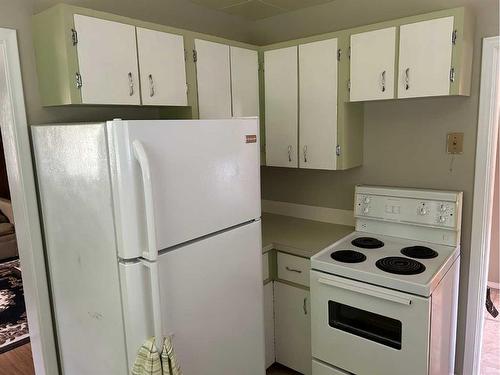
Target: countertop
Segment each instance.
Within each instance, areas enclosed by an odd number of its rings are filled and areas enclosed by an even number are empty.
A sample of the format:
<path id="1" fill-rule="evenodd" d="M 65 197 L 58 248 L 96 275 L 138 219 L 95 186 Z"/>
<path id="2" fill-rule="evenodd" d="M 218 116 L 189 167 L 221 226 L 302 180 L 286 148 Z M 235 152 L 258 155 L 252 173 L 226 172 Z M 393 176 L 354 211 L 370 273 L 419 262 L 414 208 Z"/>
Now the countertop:
<path id="1" fill-rule="evenodd" d="M 262 212 L 262 241 L 263 253 L 273 249 L 299 256 L 309 258 L 329 245 L 332 244 L 353 231 L 354 227 L 315 221 L 292 217 L 273 214 Z"/>

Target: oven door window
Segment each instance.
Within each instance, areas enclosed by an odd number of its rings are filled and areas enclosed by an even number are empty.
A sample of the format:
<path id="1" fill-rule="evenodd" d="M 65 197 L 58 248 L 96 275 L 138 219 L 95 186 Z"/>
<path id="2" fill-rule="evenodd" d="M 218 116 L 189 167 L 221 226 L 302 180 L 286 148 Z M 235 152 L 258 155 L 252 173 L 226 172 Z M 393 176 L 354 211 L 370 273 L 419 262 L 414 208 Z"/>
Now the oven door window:
<path id="1" fill-rule="evenodd" d="M 401 349 L 402 327 L 401 321 L 370 312 L 346 305 L 332 301 L 328 301 L 329 319 L 329 326 L 358 336 L 399 350 Z"/>

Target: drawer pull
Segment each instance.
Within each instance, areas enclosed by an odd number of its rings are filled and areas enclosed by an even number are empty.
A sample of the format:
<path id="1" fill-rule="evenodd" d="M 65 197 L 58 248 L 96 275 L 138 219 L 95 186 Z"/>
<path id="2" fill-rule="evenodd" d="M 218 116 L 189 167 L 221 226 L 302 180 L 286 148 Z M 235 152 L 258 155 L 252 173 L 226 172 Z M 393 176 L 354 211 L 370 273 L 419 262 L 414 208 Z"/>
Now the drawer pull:
<path id="1" fill-rule="evenodd" d="M 291 268 L 287 266 L 285 267 L 286 269 L 287 270 L 291 272 L 302 273 L 302 271 L 297 269 L 295 269 Z"/>
<path id="2" fill-rule="evenodd" d="M 308 297 L 304 298 L 303 303 L 303 310 L 305 315 L 307 315 L 308 311 L 307 310 L 307 298 Z"/>

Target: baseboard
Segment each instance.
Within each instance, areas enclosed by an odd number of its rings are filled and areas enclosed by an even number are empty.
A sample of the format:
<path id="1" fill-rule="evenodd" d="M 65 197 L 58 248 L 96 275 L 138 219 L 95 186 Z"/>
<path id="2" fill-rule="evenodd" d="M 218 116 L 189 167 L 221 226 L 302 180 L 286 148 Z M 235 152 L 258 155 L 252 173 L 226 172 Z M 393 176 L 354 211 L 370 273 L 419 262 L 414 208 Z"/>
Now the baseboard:
<path id="1" fill-rule="evenodd" d="M 487 285 L 491 288 L 496 289 L 500 289 L 500 283 L 496 282 L 492 282 L 488 281 Z"/>
<path id="2" fill-rule="evenodd" d="M 312 220 L 329 223 L 343 225 L 354 226 L 355 224 L 353 210 L 347 210 L 305 205 L 286 202 L 266 200 L 262 200 L 262 211 L 264 212 L 288 216 Z"/>

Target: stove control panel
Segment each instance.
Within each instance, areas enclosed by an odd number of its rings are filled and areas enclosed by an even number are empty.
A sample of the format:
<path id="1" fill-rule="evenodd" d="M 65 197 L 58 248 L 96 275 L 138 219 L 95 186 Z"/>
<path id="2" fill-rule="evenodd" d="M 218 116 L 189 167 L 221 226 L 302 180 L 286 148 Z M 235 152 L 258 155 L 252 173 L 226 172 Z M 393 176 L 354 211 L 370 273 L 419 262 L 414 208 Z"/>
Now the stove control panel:
<path id="1" fill-rule="evenodd" d="M 356 217 L 368 218 L 411 224 L 440 227 L 454 229 L 457 227 L 457 203 L 455 202 L 402 197 L 385 196 L 356 193 L 355 212 Z"/>

